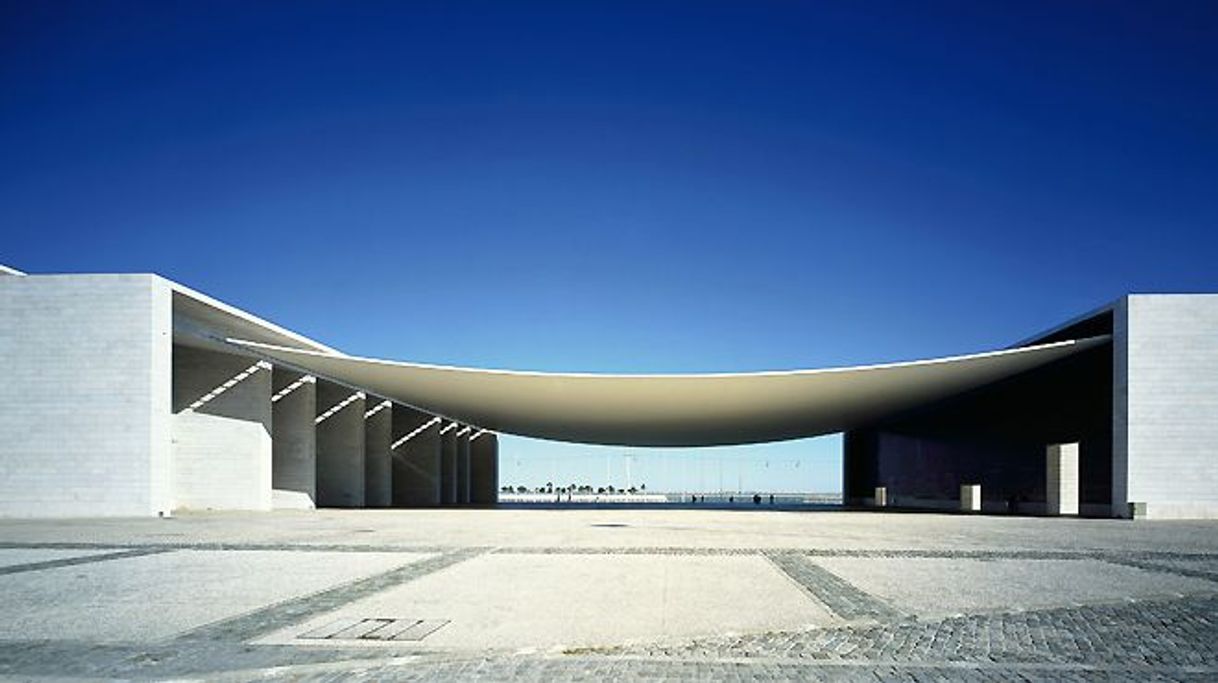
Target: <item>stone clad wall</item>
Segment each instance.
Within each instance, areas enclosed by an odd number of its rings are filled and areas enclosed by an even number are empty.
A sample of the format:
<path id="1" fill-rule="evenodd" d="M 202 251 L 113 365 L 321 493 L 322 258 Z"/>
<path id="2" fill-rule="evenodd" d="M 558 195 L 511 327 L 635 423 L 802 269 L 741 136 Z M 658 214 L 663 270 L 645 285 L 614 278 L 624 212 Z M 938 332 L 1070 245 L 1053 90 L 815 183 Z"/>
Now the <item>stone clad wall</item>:
<path id="1" fill-rule="evenodd" d="M 50 275 L 0 277 L 0 420 L 0 516 L 66 516 L 155 515 L 171 508 L 169 473 L 170 324 L 171 304 L 168 283 L 153 275 Z"/>
<path id="2" fill-rule="evenodd" d="M 433 417 L 396 405 L 368 415 L 381 399 L 367 402 L 357 390 L 312 378 L 276 402 L 271 398 L 305 375 L 289 368 L 271 366 L 223 342 L 227 334 L 249 335 L 261 329 L 283 330 L 217 302 L 174 317 L 178 301 L 195 301 L 175 284 L 154 275 L 25 275 L 3 272 L 0 285 L 0 517 L 143 516 L 171 513 L 175 509 L 269 510 L 273 507 L 432 505 L 441 503 L 440 424 L 423 429 L 415 438 L 391 448 L 392 443 Z M 449 431 L 444 472 L 446 503 L 469 499 L 459 494 L 455 435 Z M 327 409 L 358 395 L 333 414 L 321 419 Z M 465 489 L 471 475 L 468 460 L 462 460 Z"/>
<path id="3" fill-rule="evenodd" d="M 1124 456 L 1127 473 L 1127 501 L 1144 504 L 1147 518 L 1218 518 L 1218 295 L 1134 295 L 1127 297 L 1124 312 L 1128 350 L 1117 373 L 1119 379 L 1118 402 L 1123 399 L 1127 422 L 1116 429 L 1127 433 Z"/>

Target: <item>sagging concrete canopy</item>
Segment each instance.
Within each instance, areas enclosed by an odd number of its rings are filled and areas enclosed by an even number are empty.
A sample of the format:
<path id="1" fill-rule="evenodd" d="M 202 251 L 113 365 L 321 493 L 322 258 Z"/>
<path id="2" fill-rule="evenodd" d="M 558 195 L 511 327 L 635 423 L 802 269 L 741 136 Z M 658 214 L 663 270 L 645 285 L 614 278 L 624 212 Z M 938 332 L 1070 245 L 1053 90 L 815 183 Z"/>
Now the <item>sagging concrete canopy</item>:
<path id="1" fill-rule="evenodd" d="M 918 361 L 844 368 L 723 374 L 649 375 L 572 374 L 473 369 L 354 357 L 333 352 L 307 350 L 236 339 L 227 340 L 266 357 L 345 384 L 362 387 L 414 408 L 484 429 L 551 440 L 608 445 L 688 447 L 770 442 L 841 432 L 920 406 L 994 383 L 1112 341 L 1107 335 L 990 352 Z"/>

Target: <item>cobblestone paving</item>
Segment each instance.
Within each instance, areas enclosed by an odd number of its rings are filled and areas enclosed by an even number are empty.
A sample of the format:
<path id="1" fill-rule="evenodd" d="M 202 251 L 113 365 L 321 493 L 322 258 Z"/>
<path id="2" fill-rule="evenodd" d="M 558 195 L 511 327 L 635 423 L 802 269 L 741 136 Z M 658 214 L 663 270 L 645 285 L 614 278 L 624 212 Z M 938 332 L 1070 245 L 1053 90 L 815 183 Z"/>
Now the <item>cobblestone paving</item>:
<path id="1" fill-rule="evenodd" d="M 122 550 L 109 553 L 66 558 L 6 566 L 0 567 L 0 575 L 5 575 L 92 563 L 111 560 L 136 557 L 167 552 L 166 548 L 142 548 Z"/>
<path id="2" fill-rule="evenodd" d="M 746 658 L 774 659 L 855 660 L 886 662 L 970 662 L 1113 666 L 1183 670 L 1194 668 L 1218 675 L 1218 654 L 1212 648 L 1218 641 L 1218 595 L 1162 600 L 1133 601 L 1119 605 L 1085 606 L 1011 613 L 956 617 L 929 622 L 906 621 L 881 625 L 704 639 L 677 646 L 644 646 L 602 649 L 601 654 L 649 657 L 719 659 Z"/>
<path id="3" fill-rule="evenodd" d="M 1164 572 L 1194 578 L 1198 578 L 1218 582 L 1218 558 L 1208 558 L 1152 557 L 1148 559 L 1143 555 L 1133 557 L 1110 557 L 1107 561 L 1146 570 Z"/>
<path id="4" fill-rule="evenodd" d="M 1156 670 L 1123 666 L 1069 667 L 1046 665 L 990 665 L 942 663 L 926 665 L 859 662 L 812 663 L 788 661 L 698 661 L 652 659 L 568 657 L 564 658 L 508 657 L 458 661 L 436 662 L 423 660 L 398 662 L 391 665 L 365 663 L 321 664 L 287 668 L 237 672 L 214 680 L 287 680 L 303 682 L 381 680 L 421 681 L 426 680 L 514 680 L 543 682 L 562 681 L 648 680 L 673 681 L 906 681 L 916 683 L 951 681 L 978 682 L 1017 681 L 1213 681 L 1214 672 L 1201 670 Z"/>
<path id="5" fill-rule="evenodd" d="M 160 679 L 343 681 L 347 680 L 593 680 L 616 679 L 687 680 L 1079 680 L 1217 680 L 1218 671 L 1218 556 L 1162 553 L 947 551 L 802 551 L 651 548 L 609 549 L 530 549 L 448 548 L 431 558 L 190 631 L 160 643 L 113 645 L 68 641 L 0 642 L 0 675 L 21 679 L 37 676 Z M 836 628 L 705 638 L 682 643 L 579 649 L 544 654 L 480 653 L 475 656 L 415 649 L 408 652 L 354 647 L 309 647 L 251 644 L 255 638 L 488 552 L 616 554 L 764 555 L 789 577 L 840 616 L 858 621 Z M 1215 594 L 955 617 L 917 622 L 807 559 L 819 556 L 1027 559 L 1089 558 L 1213 581 Z M 116 555 L 166 551 L 183 545 L 116 547 Z M 277 546 L 213 544 L 191 548 L 275 550 Z M 335 550 L 345 546 L 296 546 L 281 548 L 290 551 Z M 392 550 L 352 545 L 352 552 Z M 114 554 L 81 559 L 103 562 Z"/>
<path id="6" fill-rule="evenodd" d="M 901 613 L 882 600 L 860 590 L 831 572 L 810 562 L 805 554 L 794 552 L 772 552 L 765 555 L 777 568 L 814 596 L 834 613 L 845 620 L 872 619 L 878 621 L 886 621 L 901 618 Z"/>
<path id="7" fill-rule="evenodd" d="M 408 551 L 416 553 L 442 553 L 457 550 L 452 546 L 438 546 L 367 544 L 257 543 L 193 542 L 170 542 L 158 541 L 120 544 L 112 543 L 65 542 L 0 542 L 0 549 L 50 549 L 73 550 L 95 550 L 99 549 L 128 550 L 132 552 L 162 552 L 176 550 L 203 550 L 226 551 L 236 550 L 290 552 L 395 552 Z"/>

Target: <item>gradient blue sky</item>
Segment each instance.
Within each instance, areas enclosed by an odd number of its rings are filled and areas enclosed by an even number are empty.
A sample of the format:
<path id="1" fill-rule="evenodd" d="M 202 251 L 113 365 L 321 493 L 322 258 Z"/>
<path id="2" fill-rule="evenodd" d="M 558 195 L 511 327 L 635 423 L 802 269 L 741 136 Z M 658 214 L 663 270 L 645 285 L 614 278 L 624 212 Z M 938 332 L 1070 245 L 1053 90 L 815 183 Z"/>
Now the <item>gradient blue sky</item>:
<path id="1" fill-rule="evenodd" d="M 0 261 L 33 272 L 153 270 L 352 353 L 451 364 L 530 369 L 620 372 L 756 370 L 855 364 L 966 352 L 1002 346 L 1129 291 L 1218 291 L 1218 4 L 1212 2 L 704 3 L 5 2 L 0 7 Z M 837 488 L 837 440 L 688 453 L 633 451 L 649 487 L 718 485 L 719 459 L 730 458 L 725 479 L 765 489 Z M 602 481 L 607 461 L 622 482 L 623 451 L 504 439 L 504 481 Z"/>

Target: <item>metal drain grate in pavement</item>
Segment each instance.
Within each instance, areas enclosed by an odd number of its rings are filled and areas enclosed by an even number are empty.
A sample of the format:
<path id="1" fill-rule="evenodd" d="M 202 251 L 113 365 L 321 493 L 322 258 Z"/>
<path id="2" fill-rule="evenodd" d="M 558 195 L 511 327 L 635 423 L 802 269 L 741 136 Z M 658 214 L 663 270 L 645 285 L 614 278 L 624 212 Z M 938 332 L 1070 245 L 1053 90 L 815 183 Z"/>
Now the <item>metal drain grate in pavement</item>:
<path id="1" fill-rule="evenodd" d="M 448 624 L 450 620 L 432 619 L 369 618 L 369 619 L 347 618 L 340 619 L 298 636 L 302 639 L 386 641 L 419 641 Z"/>

